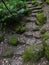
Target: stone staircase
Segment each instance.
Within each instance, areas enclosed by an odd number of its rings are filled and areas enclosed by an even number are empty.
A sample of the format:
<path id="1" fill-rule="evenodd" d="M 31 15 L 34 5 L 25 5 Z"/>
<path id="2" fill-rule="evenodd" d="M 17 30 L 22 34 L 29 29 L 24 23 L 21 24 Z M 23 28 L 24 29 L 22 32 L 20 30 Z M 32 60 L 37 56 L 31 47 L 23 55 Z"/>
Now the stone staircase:
<path id="1" fill-rule="evenodd" d="M 26 17 L 25 19 L 26 19 L 26 25 L 25 26 L 26 27 L 26 31 L 24 33 L 20 35 L 19 34 L 14 34 L 15 36 L 17 36 L 20 41 L 20 44 L 17 45 L 17 46 L 14 47 L 13 46 L 10 46 L 6 44 L 7 42 L 5 44 L 3 44 L 3 42 L 2 42 L 2 47 L 4 45 L 3 50 L 4 50 L 3 55 L 6 51 L 10 51 L 10 52 L 12 51 L 13 54 L 14 54 L 14 57 L 11 58 L 2 58 L 2 59 L 0 59 L 0 65 L 23 65 L 23 58 L 22 55 L 23 55 L 24 50 L 29 46 L 31 45 L 34 45 L 34 44 L 41 44 L 42 41 L 42 38 L 41 38 L 41 33 L 40 33 L 40 30 L 42 27 L 41 28 L 40 27 L 36 25 L 36 21 L 38 20 L 36 19 L 36 15 L 38 12 L 43 12 L 46 9 L 44 8 L 44 10 L 43 10 L 43 8 L 41 7 L 41 4 L 38 4 L 38 5 L 33 5 L 30 0 L 30 2 L 27 2 L 27 6 L 29 8 L 33 11 L 29 14 L 29 16 Z M 39 60 L 39 62 L 35 64 L 32 65 L 47 65 L 48 62 L 45 58 L 41 58 L 41 60 Z M 7 36 L 11 36 L 11 34 L 7 34 L 5 35 L 5 39 Z M 4 40 L 4 41 L 7 41 L 7 39 Z M 0 47 L 0 49 L 2 48 Z M 40 3 L 40 2 L 39 2 Z M 6 49 L 7 49 L 7 50 Z M 6 51 L 5 51 L 6 50 Z M 2 52 L 2 51 L 1 51 Z"/>

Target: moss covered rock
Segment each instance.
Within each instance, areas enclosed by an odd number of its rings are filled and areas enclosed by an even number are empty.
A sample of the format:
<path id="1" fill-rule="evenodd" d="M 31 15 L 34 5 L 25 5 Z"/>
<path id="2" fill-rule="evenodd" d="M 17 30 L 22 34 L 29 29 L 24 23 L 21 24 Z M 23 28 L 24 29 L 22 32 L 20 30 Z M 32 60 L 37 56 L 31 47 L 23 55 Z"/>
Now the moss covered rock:
<path id="1" fill-rule="evenodd" d="M 25 23 L 23 22 L 22 22 L 18 23 L 18 24 L 14 26 L 14 30 L 18 33 L 23 33 L 24 32 L 26 28 L 25 27 Z"/>
<path id="2" fill-rule="evenodd" d="M 42 56 L 43 54 L 42 55 L 43 51 L 43 47 L 42 44 L 40 45 L 30 46 L 27 48 L 28 49 L 24 51 L 23 58 L 24 62 L 29 62 L 27 61 L 35 62 L 39 60 Z"/>
<path id="3" fill-rule="evenodd" d="M 32 4 L 35 5 L 37 5 L 37 0 L 32 0 Z"/>
<path id="4" fill-rule="evenodd" d="M 49 46 L 48 44 L 45 48 L 45 56 L 49 61 Z"/>
<path id="5" fill-rule="evenodd" d="M 46 29 L 44 27 L 41 31 L 41 34 L 45 34 L 46 33 Z"/>
<path id="6" fill-rule="evenodd" d="M 49 0 L 46 0 L 46 3 L 49 4 Z"/>
<path id="7" fill-rule="evenodd" d="M 44 33 L 42 37 L 43 41 L 47 41 L 45 40 L 49 39 L 49 33 L 47 31 L 45 34 Z"/>
<path id="8" fill-rule="evenodd" d="M 46 18 L 43 13 L 39 13 L 35 15 L 37 16 L 36 17 L 38 21 L 35 23 L 40 26 L 44 24 L 46 22 Z"/>
<path id="9" fill-rule="evenodd" d="M 19 41 L 18 40 L 15 36 L 11 36 L 8 40 L 8 44 L 13 45 L 17 45 Z"/>

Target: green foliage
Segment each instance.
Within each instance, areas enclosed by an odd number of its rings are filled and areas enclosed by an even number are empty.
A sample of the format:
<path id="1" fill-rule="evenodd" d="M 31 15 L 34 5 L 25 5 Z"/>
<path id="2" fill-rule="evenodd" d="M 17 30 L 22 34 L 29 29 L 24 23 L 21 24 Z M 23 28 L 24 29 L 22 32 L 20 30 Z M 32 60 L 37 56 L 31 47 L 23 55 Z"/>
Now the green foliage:
<path id="1" fill-rule="evenodd" d="M 32 4 L 36 5 L 37 4 L 37 0 L 32 0 Z"/>
<path id="2" fill-rule="evenodd" d="M 23 22 L 19 22 L 18 24 L 14 25 L 14 30 L 18 33 L 23 33 L 24 32 L 26 28 L 25 27 L 25 23 Z M 17 26 L 16 27 L 16 25 L 17 25 Z"/>
<path id="3" fill-rule="evenodd" d="M 28 50 L 25 50 L 23 54 L 23 58 L 24 62 L 29 62 L 27 61 L 35 62 L 39 60 L 42 56 L 43 54 L 42 55 L 43 51 L 42 53 L 43 49 L 43 46 L 41 45 L 37 46 L 30 46 L 26 49 Z"/>
<path id="4" fill-rule="evenodd" d="M 49 61 L 49 46 L 48 44 L 45 48 L 45 56 Z"/>
<path id="5" fill-rule="evenodd" d="M 46 0 L 46 3 L 49 4 L 49 0 Z"/>
<path id="6" fill-rule="evenodd" d="M 8 0 L 8 1 L 5 1 L 7 8 L 4 5 L 2 2 L 0 3 L 0 22 L 2 23 L 2 22 L 6 22 L 8 19 L 11 19 L 11 18 L 14 19 L 14 21 L 18 19 L 19 20 L 18 18 L 20 18 L 21 16 L 25 15 L 25 12 L 27 12 L 27 10 L 26 10 L 26 2 L 25 1 L 21 1 L 21 0 Z M 6 9 L 8 8 L 9 10 Z M 15 19 L 14 19 L 15 18 Z"/>
<path id="7" fill-rule="evenodd" d="M 19 41 L 18 40 L 15 36 L 11 36 L 8 40 L 8 44 L 13 45 L 17 45 Z"/>
<path id="8" fill-rule="evenodd" d="M 46 40 L 49 39 L 49 33 L 47 31 L 45 34 L 44 33 L 42 37 L 44 42 Z"/>
<path id="9" fill-rule="evenodd" d="M 4 40 L 4 35 L 2 34 L 0 34 L 0 42 Z"/>
<path id="10" fill-rule="evenodd" d="M 46 18 L 43 13 L 38 13 L 36 16 L 36 17 L 38 21 L 36 22 L 38 26 L 39 25 L 40 26 L 44 24 L 46 20 Z"/>
<path id="11" fill-rule="evenodd" d="M 46 33 L 46 29 L 44 27 L 41 31 L 41 35 L 42 34 Z"/>

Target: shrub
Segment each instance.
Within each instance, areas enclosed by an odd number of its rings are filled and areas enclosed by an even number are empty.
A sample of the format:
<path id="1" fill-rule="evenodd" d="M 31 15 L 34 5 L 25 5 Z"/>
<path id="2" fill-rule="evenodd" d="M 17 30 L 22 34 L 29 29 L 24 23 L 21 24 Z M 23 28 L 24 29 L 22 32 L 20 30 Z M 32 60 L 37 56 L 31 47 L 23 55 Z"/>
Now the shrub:
<path id="1" fill-rule="evenodd" d="M 8 40 L 8 43 L 11 45 L 17 45 L 19 41 L 18 40 L 15 36 L 11 36 Z"/>
<path id="2" fill-rule="evenodd" d="M 31 46 L 27 48 L 28 49 L 24 51 L 23 58 L 24 62 L 29 62 L 27 61 L 35 62 L 39 60 L 42 56 L 43 54 L 42 55 L 43 47 L 42 45 L 36 45 L 38 46 L 33 47 L 35 46 Z"/>
<path id="3" fill-rule="evenodd" d="M 42 34 L 46 33 L 46 29 L 44 27 L 41 31 L 41 35 Z"/>
<path id="4" fill-rule="evenodd" d="M 45 41 L 48 39 L 49 39 L 49 33 L 47 31 L 45 34 L 44 33 L 42 37 L 44 42 Z"/>
<path id="5" fill-rule="evenodd" d="M 38 21 L 36 23 L 40 26 L 44 24 L 46 19 L 46 18 L 43 13 L 40 13 L 36 14 L 36 17 Z"/>
<path id="6" fill-rule="evenodd" d="M 46 0 L 46 3 L 49 4 L 49 0 Z"/>
<path id="7" fill-rule="evenodd" d="M 4 37 L 3 34 L 0 34 L 0 42 L 3 41 Z"/>

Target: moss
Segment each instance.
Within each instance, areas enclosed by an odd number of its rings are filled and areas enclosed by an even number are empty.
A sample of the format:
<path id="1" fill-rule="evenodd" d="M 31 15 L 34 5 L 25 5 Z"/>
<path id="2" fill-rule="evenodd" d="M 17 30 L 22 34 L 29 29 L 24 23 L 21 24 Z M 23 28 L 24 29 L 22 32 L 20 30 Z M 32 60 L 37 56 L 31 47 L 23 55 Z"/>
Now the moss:
<path id="1" fill-rule="evenodd" d="M 41 31 L 41 34 L 45 34 L 46 33 L 46 29 L 44 27 Z"/>
<path id="2" fill-rule="evenodd" d="M 44 33 L 42 37 L 43 41 L 47 41 L 45 40 L 49 39 L 49 33 L 47 31 L 45 34 Z"/>
<path id="3" fill-rule="evenodd" d="M 2 34 L 0 34 L 0 42 L 4 40 L 4 35 Z"/>
<path id="4" fill-rule="evenodd" d="M 36 2 L 38 1 L 34 0 L 32 2 L 33 5 L 36 5 L 38 3 Z"/>
<path id="5" fill-rule="evenodd" d="M 27 61 L 35 62 L 39 60 L 41 58 L 43 49 L 42 50 L 42 46 L 38 46 L 34 47 L 35 46 L 30 46 L 27 48 L 28 49 L 24 51 L 23 58 L 24 62 L 29 62 Z"/>
<path id="6" fill-rule="evenodd" d="M 13 45 L 17 45 L 19 41 L 18 40 L 15 36 L 11 36 L 8 40 L 8 44 Z"/>
<path id="7" fill-rule="evenodd" d="M 25 30 L 25 23 L 20 23 L 16 26 L 15 24 L 14 29 L 17 33 L 23 33 Z"/>
<path id="8" fill-rule="evenodd" d="M 35 15 L 37 16 L 36 17 L 38 21 L 36 23 L 41 26 L 42 25 L 45 23 L 46 19 L 46 18 L 43 13 L 39 13 Z"/>
<path id="9" fill-rule="evenodd" d="M 49 46 L 48 44 L 45 48 L 45 56 L 49 61 Z"/>
<path id="10" fill-rule="evenodd" d="M 13 57 L 13 53 L 12 53 L 8 51 L 5 53 L 4 53 L 3 57 L 4 57 L 8 58 Z"/>
<path id="11" fill-rule="evenodd" d="M 46 3 L 49 4 L 49 0 L 46 0 Z"/>
<path id="12" fill-rule="evenodd" d="M 31 12 L 32 10 L 30 8 L 26 8 L 25 15 L 28 16 Z"/>

